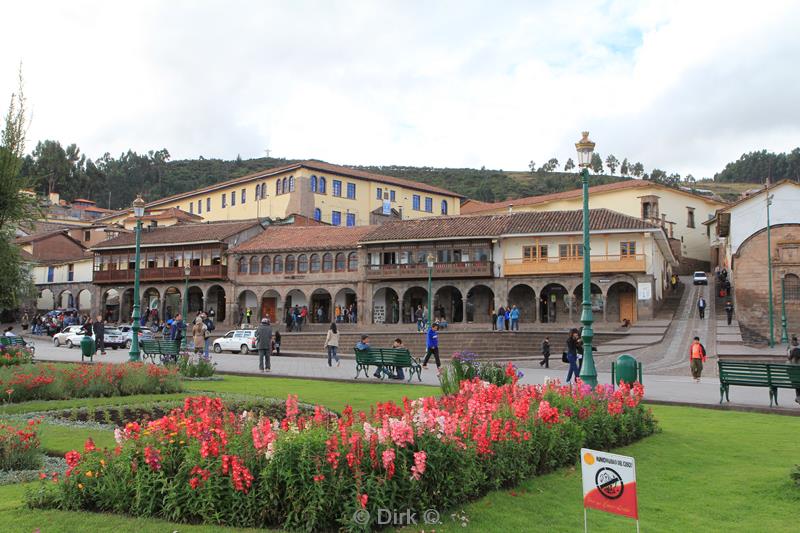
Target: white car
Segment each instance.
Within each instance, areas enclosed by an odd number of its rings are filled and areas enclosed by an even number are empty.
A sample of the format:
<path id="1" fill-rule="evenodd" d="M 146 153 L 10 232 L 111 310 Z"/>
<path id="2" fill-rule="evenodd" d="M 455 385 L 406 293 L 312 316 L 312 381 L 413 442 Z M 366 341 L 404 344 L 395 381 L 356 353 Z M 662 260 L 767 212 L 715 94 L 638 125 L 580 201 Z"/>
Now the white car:
<path id="1" fill-rule="evenodd" d="M 73 325 L 65 328 L 60 332 L 53 336 L 53 342 L 56 347 L 63 345 L 65 345 L 69 348 L 80 346 L 80 343 L 84 336 L 83 332 L 84 330 L 82 326 L 78 325 Z M 90 330 L 89 336 L 94 338 L 93 334 Z"/>
<path id="2" fill-rule="evenodd" d="M 237 352 L 245 354 L 256 350 L 255 329 L 243 329 L 241 330 L 233 330 L 228 332 L 222 337 L 215 339 L 213 345 L 213 352 L 218 353 L 225 351 Z"/>
<path id="3" fill-rule="evenodd" d="M 696 271 L 693 275 L 693 285 L 708 285 L 708 279 L 706 273 L 701 271 Z"/>
<path id="4" fill-rule="evenodd" d="M 133 327 L 129 324 L 122 324 L 117 327 L 124 338 L 124 346 L 127 350 L 130 348 L 133 335 Z M 152 330 L 147 327 L 141 327 L 139 333 L 140 346 L 142 340 L 150 340 L 154 339 Z"/>

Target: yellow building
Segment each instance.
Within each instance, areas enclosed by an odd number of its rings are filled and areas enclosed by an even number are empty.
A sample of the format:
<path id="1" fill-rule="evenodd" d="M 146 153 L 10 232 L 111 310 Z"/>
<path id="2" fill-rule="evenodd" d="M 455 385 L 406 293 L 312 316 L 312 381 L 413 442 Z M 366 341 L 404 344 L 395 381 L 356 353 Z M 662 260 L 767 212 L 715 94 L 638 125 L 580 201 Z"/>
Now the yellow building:
<path id="1" fill-rule="evenodd" d="M 669 187 L 645 180 L 629 180 L 590 187 L 590 209 L 608 209 L 657 224 L 663 227 L 670 240 L 673 251 L 680 259 L 682 273 L 697 269 L 709 269 L 710 245 L 708 229 L 703 223 L 715 216 L 716 210 L 726 206 L 726 203 L 688 191 Z M 557 193 L 503 201 L 495 203 L 467 202 L 462 208 L 462 214 L 485 214 L 513 212 L 574 210 L 582 208 L 582 189 L 576 189 Z"/>
<path id="2" fill-rule="evenodd" d="M 335 225 L 356 226 L 378 223 L 387 219 L 411 219 L 429 216 L 460 215 L 460 194 L 423 183 L 315 161 L 305 161 L 263 171 L 195 190 L 148 202 L 147 210 L 166 210 L 174 208 L 202 217 L 207 221 L 219 221 L 270 218 L 275 219 L 297 214 Z M 128 217 L 129 209 L 103 219 L 107 223 L 117 223 Z"/>

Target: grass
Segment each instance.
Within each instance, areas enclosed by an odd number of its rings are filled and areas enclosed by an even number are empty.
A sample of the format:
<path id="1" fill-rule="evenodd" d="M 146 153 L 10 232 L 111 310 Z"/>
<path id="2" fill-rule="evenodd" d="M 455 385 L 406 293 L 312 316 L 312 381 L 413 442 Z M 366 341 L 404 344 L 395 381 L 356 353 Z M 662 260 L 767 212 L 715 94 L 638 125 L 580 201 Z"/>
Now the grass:
<path id="1" fill-rule="evenodd" d="M 636 458 L 639 511 L 642 530 L 651 532 L 716 531 L 797 531 L 797 509 L 800 504 L 800 490 L 792 486 L 789 476 L 790 469 L 798 460 L 796 452 L 797 438 L 800 433 L 800 418 L 770 415 L 654 405 L 653 409 L 664 431 L 633 445 L 615 451 Z M 583 530 L 580 468 L 559 471 L 527 482 L 511 490 L 496 491 L 462 509 L 469 521 L 466 529 L 443 513 L 442 527 L 436 527 L 436 532 L 469 531 L 493 532 L 522 531 L 574 532 Z M 589 510 L 589 530 L 593 532 L 635 531 L 633 520 Z"/>

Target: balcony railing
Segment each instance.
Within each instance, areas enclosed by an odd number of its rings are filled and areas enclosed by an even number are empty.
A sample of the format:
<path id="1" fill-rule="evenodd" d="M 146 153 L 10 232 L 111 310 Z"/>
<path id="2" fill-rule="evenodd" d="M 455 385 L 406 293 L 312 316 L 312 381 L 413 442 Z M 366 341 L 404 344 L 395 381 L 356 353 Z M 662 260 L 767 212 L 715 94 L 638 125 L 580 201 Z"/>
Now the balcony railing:
<path id="1" fill-rule="evenodd" d="M 504 263 L 504 276 L 571 273 L 583 273 L 583 257 L 562 258 L 558 257 L 547 257 L 549 258 L 525 259 L 507 259 Z M 633 255 L 591 255 L 591 271 L 598 273 L 631 272 L 646 272 L 646 265 L 644 253 Z"/>
<path id="2" fill-rule="evenodd" d="M 149 282 L 160 281 L 179 281 L 185 279 L 184 267 L 158 267 L 156 268 L 142 268 L 140 271 L 140 280 Z M 133 283 L 134 279 L 134 269 L 119 269 L 115 270 L 94 271 L 93 276 L 94 283 Z M 192 266 L 189 280 L 196 280 L 201 279 L 220 280 L 225 279 L 227 274 L 227 266 L 223 265 L 204 265 L 200 266 Z"/>
<path id="3" fill-rule="evenodd" d="M 432 278 L 469 277 L 493 277 L 493 261 L 475 261 L 473 262 L 435 263 L 432 272 Z M 366 275 L 368 279 L 403 279 L 428 278 L 428 266 L 422 262 L 418 264 L 400 264 L 366 265 Z"/>

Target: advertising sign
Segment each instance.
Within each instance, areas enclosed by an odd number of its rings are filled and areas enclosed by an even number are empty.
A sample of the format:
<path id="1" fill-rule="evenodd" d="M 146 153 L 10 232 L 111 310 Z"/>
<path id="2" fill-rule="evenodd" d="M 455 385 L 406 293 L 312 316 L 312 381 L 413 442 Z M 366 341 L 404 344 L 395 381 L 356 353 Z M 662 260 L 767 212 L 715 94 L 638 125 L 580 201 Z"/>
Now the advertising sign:
<path id="1" fill-rule="evenodd" d="M 635 458 L 587 449 L 581 449 L 581 457 L 584 509 L 593 509 L 629 517 L 638 520 L 638 510 L 636 486 Z"/>

